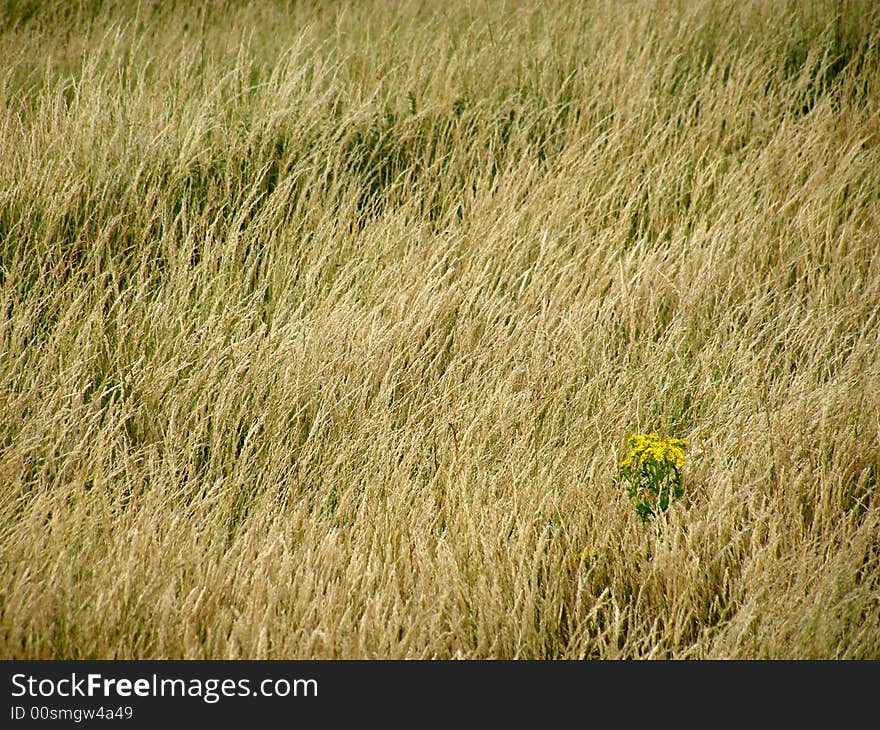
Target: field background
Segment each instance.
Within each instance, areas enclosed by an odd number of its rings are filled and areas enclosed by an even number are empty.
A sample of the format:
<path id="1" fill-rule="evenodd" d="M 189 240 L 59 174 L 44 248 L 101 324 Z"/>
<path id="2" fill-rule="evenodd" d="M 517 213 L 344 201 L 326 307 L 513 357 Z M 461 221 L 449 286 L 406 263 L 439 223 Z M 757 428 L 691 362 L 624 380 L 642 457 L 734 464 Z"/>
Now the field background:
<path id="1" fill-rule="evenodd" d="M 873 2 L 671 1 L 517 2 L 36 2 L 4 0 L 0 16 L 0 656 L 19 658 L 880 658 L 880 4 Z M 682 501 L 643 526 L 616 476 L 630 433 L 654 430 L 690 441 Z"/>

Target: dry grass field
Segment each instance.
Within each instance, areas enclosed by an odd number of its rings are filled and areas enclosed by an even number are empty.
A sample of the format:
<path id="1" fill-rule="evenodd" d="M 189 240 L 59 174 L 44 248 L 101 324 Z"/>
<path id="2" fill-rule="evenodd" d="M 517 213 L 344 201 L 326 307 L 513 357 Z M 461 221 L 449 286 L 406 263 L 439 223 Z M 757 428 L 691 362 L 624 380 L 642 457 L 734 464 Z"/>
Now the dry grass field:
<path id="1" fill-rule="evenodd" d="M 0 652 L 4 658 L 512 658 L 525 659 L 880 658 L 880 5 L 870 0 L 806 2 L 719 0 L 179 2 L 4 0 L 0 12 Z M 689 441 L 681 497 L 653 519 L 641 521 L 617 474 L 631 434 L 653 431 Z"/>

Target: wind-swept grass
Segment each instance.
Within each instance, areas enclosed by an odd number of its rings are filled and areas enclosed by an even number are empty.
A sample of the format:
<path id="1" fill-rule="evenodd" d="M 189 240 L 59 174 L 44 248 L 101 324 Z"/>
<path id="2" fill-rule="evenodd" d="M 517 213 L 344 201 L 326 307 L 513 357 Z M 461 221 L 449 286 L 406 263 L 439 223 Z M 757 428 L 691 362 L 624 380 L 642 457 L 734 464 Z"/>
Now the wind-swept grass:
<path id="1" fill-rule="evenodd" d="M 107 3 L 8 2 L 0 5 L 0 529 L 0 647 L 7 658 L 880 658 L 880 13 L 874 2 L 375 2 Z M 643 525 L 616 476 L 629 434 L 650 430 L 688 440 L 682 499 Z"/>

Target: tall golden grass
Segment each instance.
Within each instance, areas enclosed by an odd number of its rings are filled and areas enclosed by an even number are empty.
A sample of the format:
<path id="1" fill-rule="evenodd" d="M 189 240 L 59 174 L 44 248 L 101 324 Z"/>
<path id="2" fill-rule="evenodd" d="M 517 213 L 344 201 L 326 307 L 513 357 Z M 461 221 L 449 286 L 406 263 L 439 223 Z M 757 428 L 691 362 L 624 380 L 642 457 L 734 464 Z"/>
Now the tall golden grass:
<path id="1" fill-rule="evenodd" d="M 875 3 L 734 1 L 457 2 L 49 3 L 5 0 L 0 15 L 0 655 L 11 658 L 880 658 L 880 7 Z M 652 430 L 689 440 L 683 498 L 643 525 L 615 473 L 630 433 Z"/>

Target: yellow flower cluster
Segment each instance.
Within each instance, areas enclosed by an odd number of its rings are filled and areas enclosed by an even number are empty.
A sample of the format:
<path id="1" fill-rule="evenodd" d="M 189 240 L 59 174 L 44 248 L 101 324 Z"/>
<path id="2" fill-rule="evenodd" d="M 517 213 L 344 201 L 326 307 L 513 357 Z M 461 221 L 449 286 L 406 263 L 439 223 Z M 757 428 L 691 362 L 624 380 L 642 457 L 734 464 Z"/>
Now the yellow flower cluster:
<path id="1" fill-rule="evenodd" d="M 619 463 L 620 476 L 626 483 L 626 491 L 635 502 L 636 511 L 643 522 L 668 508 L 672 500 L 682 497 L 682 477 L 679 469 L 685 464 L 685 451 L 688 446 L 686 440 L 675 438 L 660 438 L 655 432 L 644 434 L 636 434 L 629 437 L 628 442 L 630 449 L 629 457 Z"/>
<path id="2" fill-rule="evenodd" d="M 660 438 L 656 432 L 645 434 L 636 434 L 628 438 L 628 443 L 630 447 L 630 453 L 628 458 L 620 462 L 618 466 L 622 470 L 630 468 L 635 463 L 671 464 L 681 468 L 685 462 L 685 451 L 688 445 L 685 440 L 677 438 Z"/>

